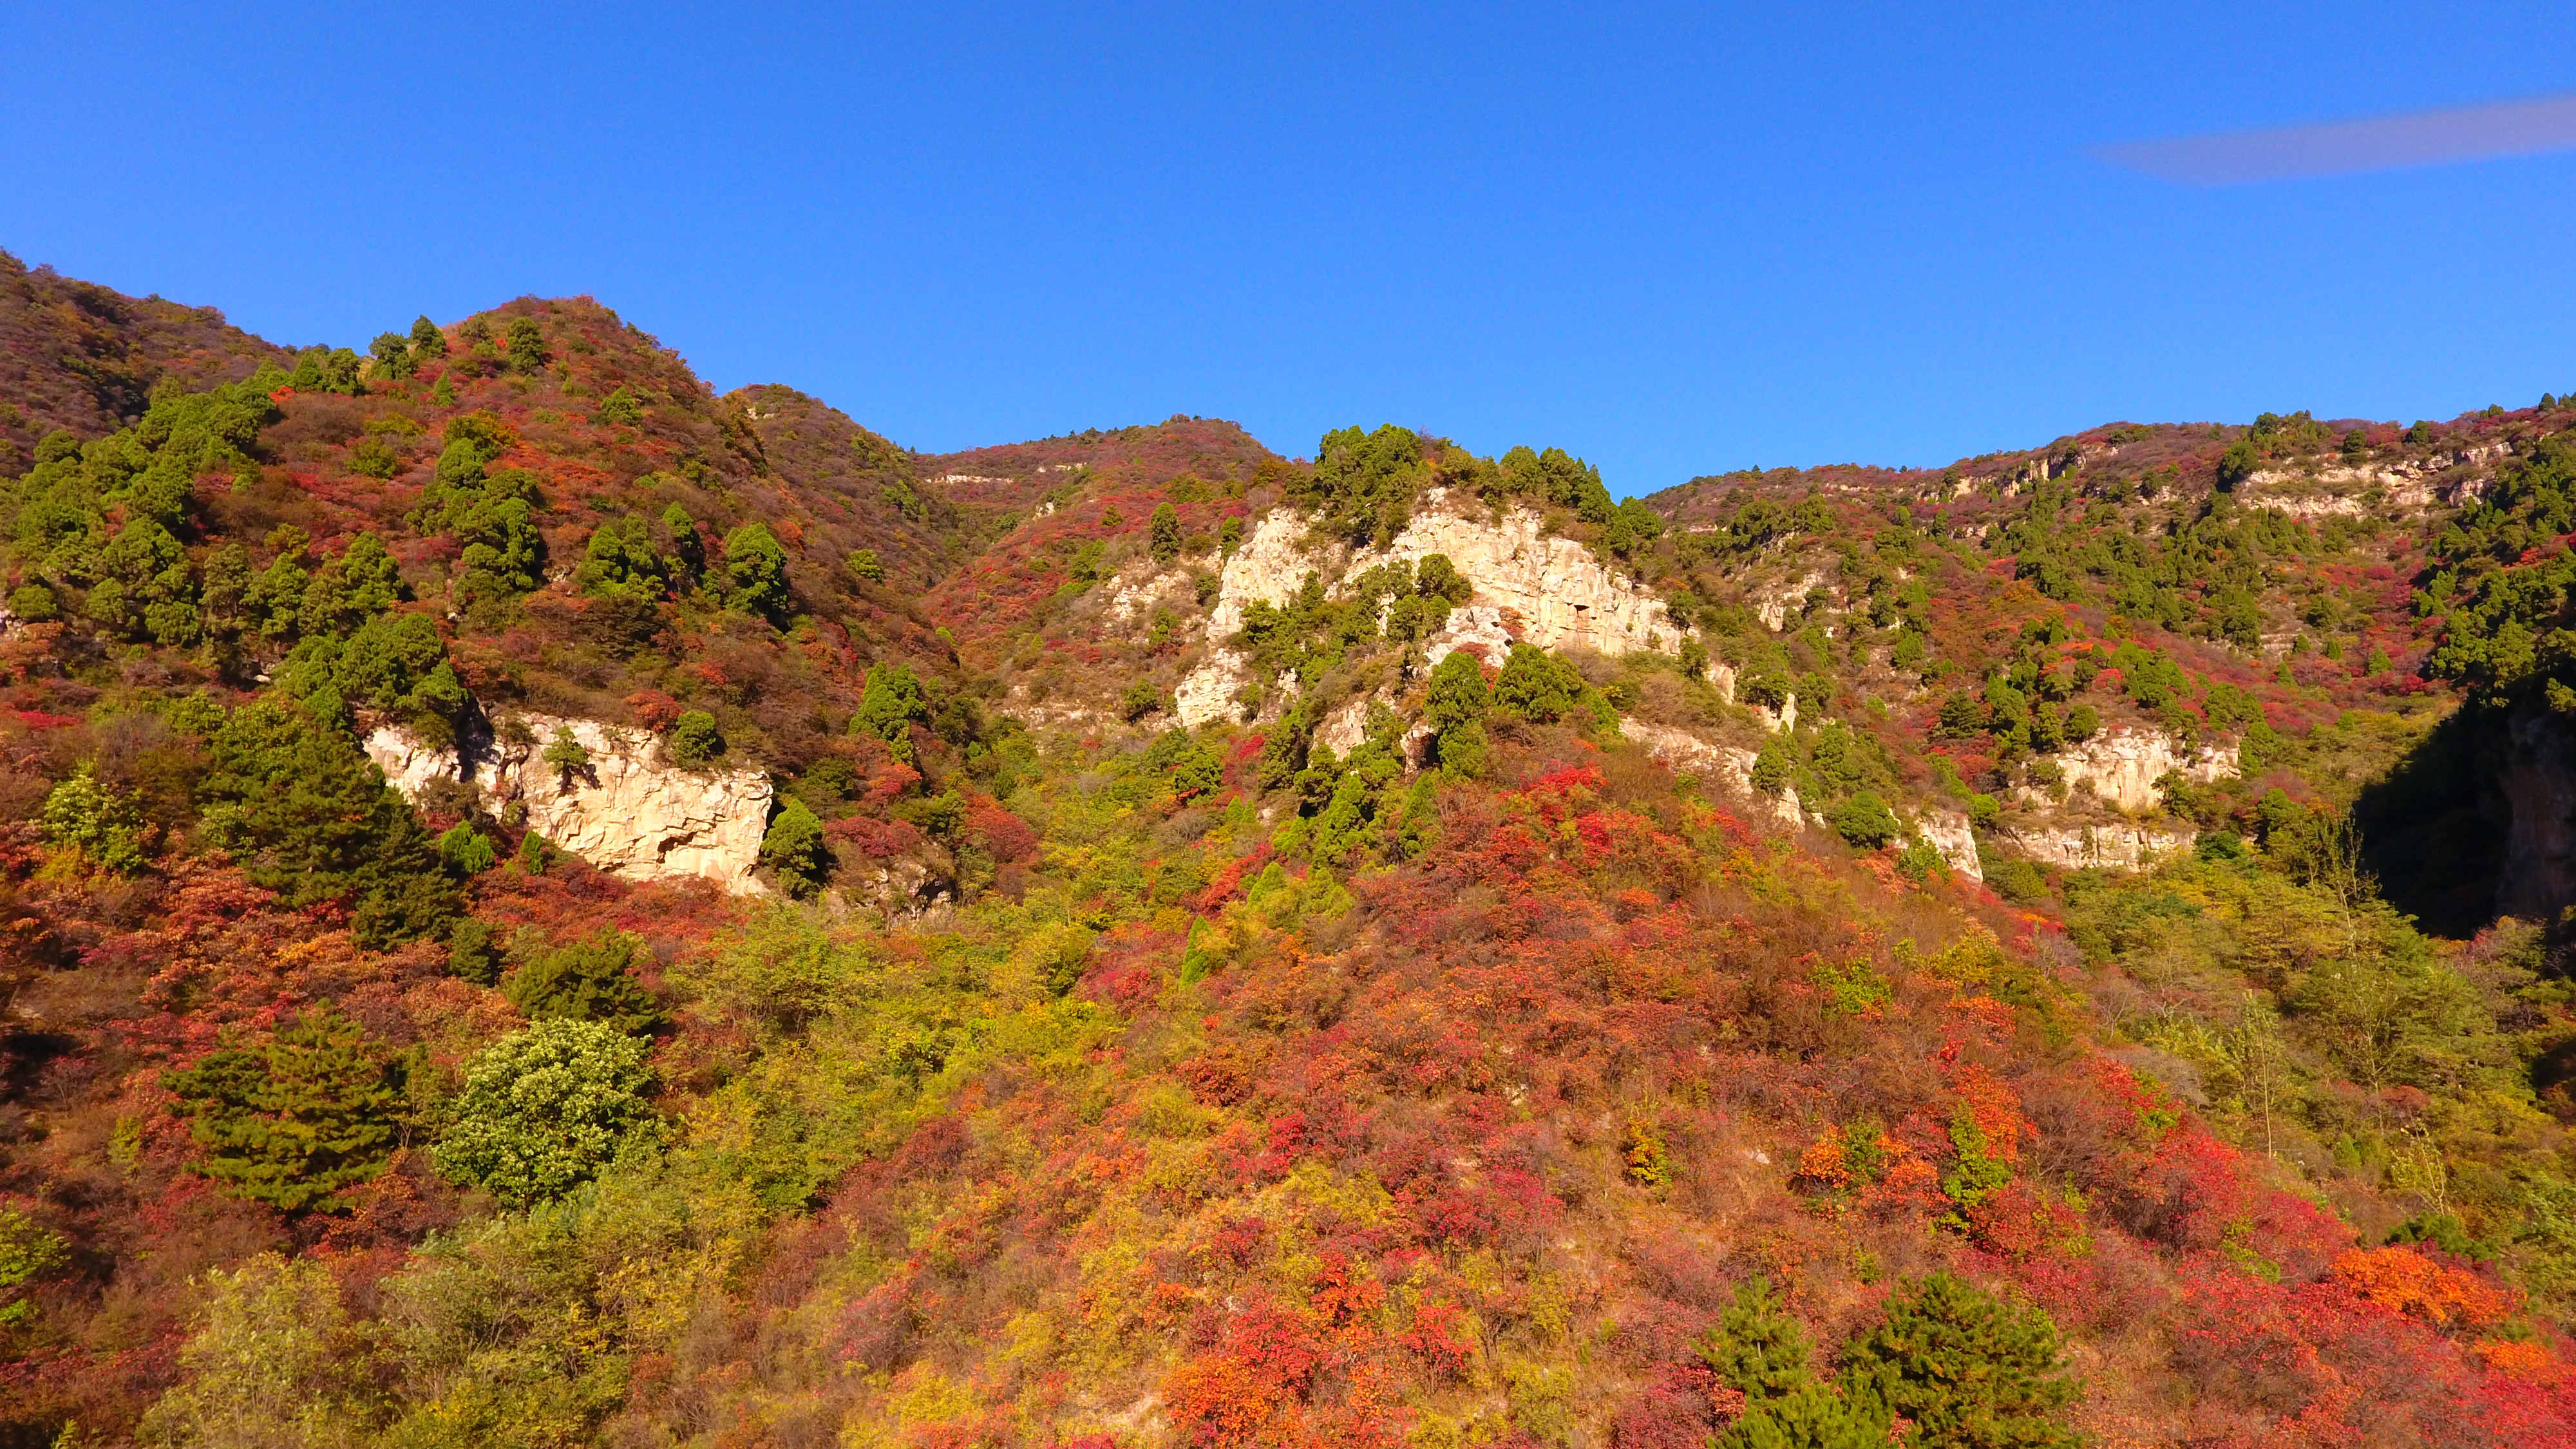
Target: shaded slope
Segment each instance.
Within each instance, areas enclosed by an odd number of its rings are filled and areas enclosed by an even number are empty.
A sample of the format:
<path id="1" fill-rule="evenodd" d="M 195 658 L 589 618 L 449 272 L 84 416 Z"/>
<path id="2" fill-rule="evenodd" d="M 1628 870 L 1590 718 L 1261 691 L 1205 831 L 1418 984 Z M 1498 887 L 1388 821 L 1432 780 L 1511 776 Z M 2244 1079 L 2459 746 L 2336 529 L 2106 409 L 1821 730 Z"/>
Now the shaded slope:
<path id="1" fill-rule="evenodd" d="M 87 439 L 105 434 L 141 415 L 153 387 L 166 379 L 193 388 L 247 376 L 260 361 L 285 361 L 288 351 L 229 325 L 217 309 L 128 296 L 95 284 L 62 277 L 46 266 L 31 270 L 7 252 L 0 252 L 0 397 L 12 410 L 0 416 L 0 440 L 16 450 L 0 460 L 0 471 L 15 472 L 29 461 L 35 440 L 55 428 L 69 429 Z"/>

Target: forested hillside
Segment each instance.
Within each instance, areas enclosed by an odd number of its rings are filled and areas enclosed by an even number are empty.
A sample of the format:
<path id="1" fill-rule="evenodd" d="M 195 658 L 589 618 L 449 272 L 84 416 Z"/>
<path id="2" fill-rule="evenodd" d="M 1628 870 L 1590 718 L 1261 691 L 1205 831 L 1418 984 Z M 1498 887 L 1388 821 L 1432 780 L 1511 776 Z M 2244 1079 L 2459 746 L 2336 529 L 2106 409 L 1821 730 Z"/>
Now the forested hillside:
<path id="1" fill-rule="evenodd" d="M 275 349 L 199 311 L 16 270 L 0 318 L 0 920 L 0 1445 L 1520 1446 L 2576 1445 L 2576 1022 L 2562 915 L 2576 896 L 2576 655 L 2567 618 L 2576 404 L 2413 422 L 2116 425 L 1947 467 L 1748 471 L 1621 503 L 1597 469 L 1540 439 L 1490 458 L 1398 425 L 1341 428 L 1285 457 L 1229 422 L 1190 417 L 929 457 L 783 385 L 716 394 L 675 354 L 595 301 L 524 298 L 465 319 L 394 319 L 367 347 Z"/>

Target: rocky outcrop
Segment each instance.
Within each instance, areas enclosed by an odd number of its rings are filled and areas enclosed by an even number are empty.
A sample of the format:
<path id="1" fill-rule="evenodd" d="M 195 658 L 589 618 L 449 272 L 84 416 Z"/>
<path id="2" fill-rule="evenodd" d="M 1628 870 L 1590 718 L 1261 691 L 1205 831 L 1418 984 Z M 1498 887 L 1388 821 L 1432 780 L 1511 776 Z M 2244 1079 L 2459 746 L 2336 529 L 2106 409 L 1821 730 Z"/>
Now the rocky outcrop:
<path id="1" fill-rule="evenodd" d="M 1775 632 L 1784 630 L 1791 608 L 1802 608 L 1808 596 L 1825 582 L 1822 572 L 1810 571 L 1795 580 L 1767 589 L 1756 589 L 1752 594 L 1756 614 L 1765 627 Z"/>
<path id="2" fill-rule="evenodd" d="M 2069 787 L 2088 786 L 2096 796 L 2128 813 L 2153 809 L 2162 802 L 2157 782 L 2170 772 L 2196 783 L 2208 783 L 2237 774 L 2234 749 L 2220 745 L 2187 750 L 2178 739 L 2159 730 L 2118 728 L 2058 752 L 2054 759 Z"/>
<path id="3" fill-rule="evenodd" d="M 1288 510 L 1277 508 L 1259 518 L 1221 570 L 1218 597 L 1210 608 L 1208 638 L 1219 643 L 1230 639 L 1242 629 L 1244 606 L 1256 600 L 1276 605 L 1285 604 L 1299 589 L 1306 574 L 1323 568 L 1306 550 L 1307 519 Z"/>
<path id="4" fill-rule="evenodd" d="M 1455 505 L 1443 489 L 1425 494 L 1420 511 L 1384 550 L 1349 551 L 1334 542 L 1313 540 L 1306 517 L 1278 508 L 1259 519 L 1224 565 L 1206 628 L 1212 651 L 1176 692 L 1176 713 L 1188 728 L 1226 716 L 1246 677 L 1241 660 L 1222 646 L 1242 629 L 1244 607 L 1255 601 L 1284 606 L 1312 572 L 1336 591 L 1358 574 L 1384 563 L 1444 555 L 1473 589 L 1470 597 L 1426 644 L 1434 663 L 1460 644 L 1478 644 L 1495 662 L 1514 640 L 1553 650 L 1584 650 L 1607 655 L 1679 649 L 1682 631 L 1668 618 L 1664 603 L 1641 584 L 1611 571 L 1583 544 L 1546 534 L 1540 515 L 1518 507 L 1494 516 L 1471 504 Z"/>
<path id="5" fill-rule="evenodd" d="M 1184 727 L 1193 728 L 1210 721 L 1236 718 L 1240 712 L 1239 694 L 1252 680 L 1248 658 L 1221 645 L 1212 646 L 1204 660 L 1175 685 L 1174 710 Z"/>
<path id="6" fill-rule="evenodd" d="M 2415 511 L 2441 504 L 2455 505 L 2481 497 L 2492 483 L 2492 470 L 2485 466 L 2511 456 L 2511 443 L 2500 441 L 2435 454 L 2421 460 L 2357 463 L 2314 461 L 2295 467 L 2262 469 L 2250 474 L 2236 492 L 2247 505 L 2276 509 L 2298 518 L 2382 516 L 2392 510 Z M 2464 478 L 2458 470 L 2482 470 Z"/>
<path id="7" fill-rule="evenodd" d="M 663 762 L 654 738 L 592 721 L 520 714 L 496 720 L 498 735 L 515 735 L 512 724 L 523 725 L 535 743 L 514 745 L 494 739 L 479 740 L 461 757 L 454 749 L 425 746 L 389 729 L 378 729 L 366 739 L 366 750 L 400 792 L 415 800 L 435 780 L 472 784 L 496 809 L 523 806 L 529 829 L 605 871 L 638 880 L 698 878 L 740 895 L 761 893 L 754 876 L 773 791 L 766 775 L 754 770 L 683 770 Z M 541 758 L 558 728 L 568 728 L 590 758 L 585 766 L 565 772 Z"/>
<path id="8" fill-rule="evenodd" d="M 1539 514 L 1517 506 L 1497 516 L 1452 510 L 1443 489 L 1426 493 L 1422 509 L 1383 551 L 1365 551 L 1348 566 L 1351 574 L 1394 559 L 1414 563 L 1432 554 L 1444 554 L 1475 590 L 1468 603 L 1494 606 L 1518 628 L 1520 639 L 1537 647 L 1618 655 L 1640 650 L 1671 652 L 1680 648 L 1681 630 L 1669 620 L 1664 602 L 1636 581 L 1613 573 L 1582 543 L 1546 534 Z"/>
<path id="9" fill-rule="evenodd" d="M 1473 647 L 1486 662 L 1497 665 L 1503 662 L 1514 639 L 1499 607 L 1473 604 L 1453 609 L 1444 624 L 1425 641 L 1426 660 L 1435 667 L 1452 652 L 1462 647 Z"/>
<path id="10" fill-rule="evenodd" d="M 1624 736 L 1642 745 L 1652 755 L 1677 773 L 1687 773 L 1721 786 L 1750 805 L 1758 816 L 1795 829 L 1804 822 L 1803 808 L 1794 787 L 1785 787 L 1778 796 L 1764 794 L 1753 786 L 1750 775 L 1757 754 L 1749 749 L 1712 743 L 1680 728 L 1655 724 L 1623 716 L 1619 725 Z"/>
<path id="11" fill-rule="evenodd" d="M 2107 825 L 2077 825 L 2053 827 L 2026 826 L 2006 832 L 2012 844 L 2033 860 L 2070 868 L 2087 867 L 2137 869 L 2191 847 L 2196 838 L 2196 832 L 2161 830 L 2125 822 Z"/>
<path id="12" fill-rule="evenodd" d="M 1965 813 L 1936 810 L 1925 811 L 1916 829 L 1922 838 L 1934 847 L 1953 871 L 1971 880 L 1982 881 L 1983 875 L 1970 820 Z"/>

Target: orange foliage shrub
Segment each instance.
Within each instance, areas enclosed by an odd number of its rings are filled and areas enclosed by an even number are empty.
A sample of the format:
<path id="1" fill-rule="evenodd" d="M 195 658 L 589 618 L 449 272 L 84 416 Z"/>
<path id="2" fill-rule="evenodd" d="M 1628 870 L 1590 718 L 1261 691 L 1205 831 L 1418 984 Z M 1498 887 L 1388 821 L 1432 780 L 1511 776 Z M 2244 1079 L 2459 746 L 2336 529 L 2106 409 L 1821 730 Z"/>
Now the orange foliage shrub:
<path id="1" fill-rule="evenodd" d="M 2488 1283 L 2469 1270 L 2443 1265 L 2407 1247 L 2352 1250 L 2335 1259 L 2333 1277 L 2364 1301 L 2439 1324 L 2482 1327 L 2499 1321 L 2519 1308 L 2517 1294 Z"/>

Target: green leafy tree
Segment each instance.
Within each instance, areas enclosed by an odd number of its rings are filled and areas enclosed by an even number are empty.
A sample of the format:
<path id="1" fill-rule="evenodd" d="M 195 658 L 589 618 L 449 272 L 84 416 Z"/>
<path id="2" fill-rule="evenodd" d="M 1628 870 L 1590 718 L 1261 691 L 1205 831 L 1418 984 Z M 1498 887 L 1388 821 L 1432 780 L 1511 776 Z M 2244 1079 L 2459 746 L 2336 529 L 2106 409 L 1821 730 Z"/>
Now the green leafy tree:
<path id="1" fill-rule="evenodd" d="M 2220 491 L 2232 491 L 2250 478 L 2260 465 L 2261 454 L 2252 436 L 2238 438 L 2225 449 L 2215 467 L 2216 482 Z"/>
<path id="2" fill-rule="evenodd" d="M 328 635 L 305 638 L 276 670 L 278 688 L 304 703 L 317 717 L 345 724 L 350 708 L 368 708 L 387 714 L 432 737 L 449 733 L 469 702 L 469 694 L 455 673 L 436 625 L 424 614 L 410 613 L 371 618 L 346 639 Z"/>
<path id="3" fill-rule="evenodd" d="M 1390 538 L 1399 530 L 1415 496 L 1427 480 L 1423 440 L 1412 431 L 1389 423 L 1369 432 L 1354 426 L 1325 433 L 1318 445 L 1314 470 L 1289 480 L 1292 497 L 1321 509 L 1337 531 L 1356 542 Z"/>
<path id="4" fill-rule="evenodd" d="M 188 1107 L 192 1137 L 204 1153 L 198 1169 L 247 1198 L 291 1211 L 334 1211 L 345 1207 L 347 1190 L 384 1172 L 397 1136 L 392 1069 L 355 1024 L 320 1011 L 303 1016 L 260 1047 L 235 1047 L 215 1052 L 190 1068 L 164 1073 L 164 1083 Z"/>
<path id="5" fill-rule="evenodd" d="M 437 837 L 436 848 L 442 861 L 452 873 L 461 878 L 470 877 L 492 868 L 497 862 L 497 852 L 490 839 L 469 823 L 460 823 Z"/>
<path id="6" fill-rule="evenodd" d="M 260 700 L 235 710 L 209 742 L 207 768 L 198 787 L 202 838 L 236 857 L 254 883 L 279 892 L 292 907 L 339 901 L 351 906 L 353 929 L 362 944 L 379 948 L 397 940 L 441 935 L 461 904 L 415 814 L 353 742 L 300 708 Z"/>
<path id="7" fill-rule="evenodd" d="M 1457 571 L 1453 563 L 1445 554 L 1433 553 L 1425 556 L 1418 562 L 1414 588 L 1421 597 L 1442 599 L 1453 605 L 1463 605 L 1473 596 L 1473 584 Z"/>
<path id="8" fill-rule="evenodd" d="M 1457 778 L 1472 778 L 1483 773 L 1491 750 L 1484 720 L 1493 699 L 1493 691 L 1485 679 L 1480 659 L 1464 650 L 1453 650 L 1434 668 L 1427 690 L 1423 720 L 1433 731 L 1432 754 L 1445 771 Z"/>
<path id="9" fill-rule="evenodd" d="M 653 602 L 661 600 L 670 587 L 671 566 L 654 546 L 649 526 L 640 517 L 630 514 L 598 526 L 586 545 L 584 561 L 576 571 L 576 585 L 591 597 Z"/>
<path id="10" fill-rule="evenodd" d="M 163 1449 L 354 1449 L 366 1443 L 370 1393 L 359 1372 L 363 1357 L 347 1339 L 348 1317 L 329 1265 L 318 1257 L 291 1259 L 264 1252 L 233 1269 L 211 1268 L 195 1284 L 202 1296 L 197 1324 L 178 1351 L 179 1381 L 143 1416 L 138 1438 Z"/>
<path id="11" fill-rule="evenodd" d="M 1598 525 L 1610 525 L 1616 512 L 1614 503 L 1596 468 L 1556 448 L 1534 451 L 1524 446 L 1512 449 L 1499 460 L 1499 474 L 1506 491 L 1571 509 L 1585 521 Z"/>
<path id="12" fill-rule="evenodd" d="M 792 605 L 784 549 L 765 525 L 749 521 L 733 529 L 726 537 L 724 551 L 729 604 L 778 624 L 784 624 Z"/>
<path id="13" fill-rule="evenodd" d="M 875 549 L 858 549 L 851 553 L 848 560 L 848 566 L 853 575 L 863 580 L 874 583 L 883 583 L 886 577 L 885 570 Z"/>
<path id="14" fill-rule="evenodd" d="M 451 1124 L 433 1153 L 440 1170 L 453 1179 L 474 1184 L 515 1206 L 555 1198 L 587 1181 L 614 1155 L 623 1136 L 652 1119 L 644 1094 L 651 1080 L 644 1064 L 645 1042 L 598 1021 L 548 1018 L 491 1045 L 469 1062 Z"/>
<path id="15" fill-rule="evenodd" d="M 914 756 L 910 728 L 916 722 L 926 722 L 930 716 L 929 702 L 918 677 L 910 667 L 899 661 L 884 661 L 871 668 L 850 727 L 852 733 L 870 735 L 884 741 L 896 758 L 910 764 Z"/>
<path id="16" fill-rule="evenodd" d="M 122 874 L 133 874 L 144 867 L 142 814 L 138 798 L 133 792 L 120 792 L 98 782 L 93 761 L 83 761 L 70 776 L 50 789 L 40 815 L 40 828 L 49 845 L 75 850 L 99 868 Z"/>
<path id="17" fill-rule="evenodd" d="M 556 773 L 559 790 L 569 791 L 576 775 L 588 769 L 591 763 L 591 754 L 580 742 L 568 725 L 558 725 L 541 753 L 540 760 Z"/>
<path id="18" fill-rule="evenodd" d="M 408 378 L 417 368 L 407 336 L 401 333 L 387 332 L 377 336 L 371 344 L 370 353 L 377 375 L 389 379 Z"/>
<path id="19" fill-rule="evenodd" d="M 460 979 L 485 986 L 498 984 L 505 959 L 496 932 L 489 923 L 473 917 L 464 917 L 455 922 L 449 934 L 449 972 Z"/>
<path id="20" fill-rule="evenodd" d="M 834 859 L 821 821 L 802 799 L 790 795 L 778 816 L 770 823 L 760 850 L 760 862 L 773 870 L 792 895 L 801 898 L 811 895 L 828 880 Z"/>
<path id="21" fill-rule="evenodd" d="M 632 972 L 638 941 L 619 931 L 605 930 L 574 943 L 540 953 L 503 979 L 502 994 L 535 1020 L 566 1019 L 599 1023 L 628 1034 L 651 1033 L 667 1023 L 667 1014 Z"/>
<path id="22" fill-rule="evenodd" d="M 1928 1449 L 2074 1449 L 2083 1439 L 2056 1417 L 2081 1394 L 2079 1382 L 2067 1372 L 2055 1324 L 2039 1309 L 2017 1310 L 1945 1271 L 1901 1286 L 1891 1299 L 1883 1322 L 1846 1348 L 1843 1379 L 1849 1394 L 1872 1396 L 1916 1426 L 1906 1442 Z"/>
<path id="23" fill-rule="evenodd" d="M 525 497 L 507 496 L 478 498 L 458 512 L 450 531 L 461 545 L 457 592 L 467 602 L 496 599 L 527 592 L 536 586 L 544 554 L 543 539 L 535 525 L 532 504 Z"/>
<path id="24" fill-rule="evenodd" d="M 37 1306 L 20 1295 L 25 1286 L 70 1264 L 68 1245 L 61 1237 L 40 1226 L 15 1209 L 0 1207 L 0 1330 L 16 1328 L 34 1320 Z"/>
<path id="25" fill-rule="evenodd" d="M 666 742 L 666 749 L 673 763 L 685 768 L 695 768 L 706 764 L 723 753 L 725 744 L 714 716 L 704 711 L 690 710 L 679 715 Z"/>
<path id="26" fill-rule="evenodd" d="M 199 588 L 183 547 L 159 521 L 148 516 L 135 518 L 120 529 L 100 553 L 87 610 L 101 624 L 133 639 L 184 648 L 197 642 L 200 616 Z"/>
<path id="27" fill-rule="evenodd" d="M 621 384 L 603 398 L 594 413 L 595 420 L 601 423 L 633 425 L 641 422 L 643 415 L 641 402 L 631 388 Z"/>
<path id="28" fill-rule="evenodd" d="M 1570 663 L 1549 652 L 1526 644 L 1514 643 L 1494 685 L 1494 705 L 1507 714 L 1536 723 L 1550 723 L 1573 711 L 1582 701 L 1585 683 Z"/>
<path id="29" fill-rule="evenodd" d="M 662 526 L 671 538 L 670 558 L 676 584 L 683 587 L 694 586 L 703 575 L 706 561 L 704 544 L 694 520 L 684 507 L 675 502 L 666 507 L 661 517 Z"/>
<path id="30" fill-rule="evenodd" d="M 1169 565 L 1179 557 L 1182 545 L 1181 523 L 1176 508 L 1167 500 L 1156 507 L 1149 522 L 1149 553 L 1158 564 Z"/>
<path id="31" fill-rule="evenodd" d="M 1861 791 L 1838 806 L 1828 815 L 1828 821 L 1847 843 L 1862 849 L 1874 850 L 1882 848 L 1896 839 L 1901 832 L 1901 827 L 1889 806 L 1875 792 Z"/>
<path id="32" fill-rule="evenodd" d="M 1632 499 L 1618 505 L 1609 522 L 1605 541 L 1612 550 L 1622 555 L 1628 555 L 1653 544 L 1665 532 L 1664 520 L 1642 500 Z"/>
<path id="33" fill-rule="evenodd" d="M 446 356 L 447 346 L 443 331 L 430 319 L 424 315 L 416 318 L 409 331 L 409 344 L 416 360 L 421 361 Z"/>
<path id="34" fill-rule="evenodd" d="M 541 326 L 534 317 L 521 316 L 512 318 L 504 332 L 508 363 L 513 371 L 524 374 L 533 374 L 542 368 L 551 358 Z"/>

